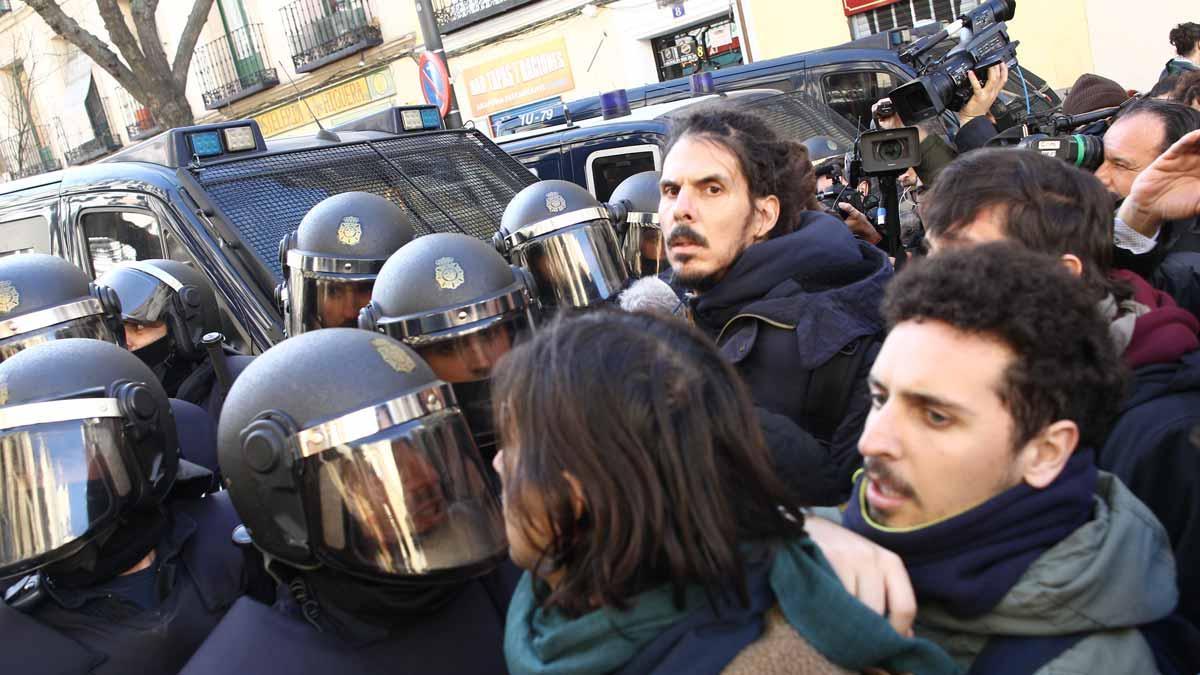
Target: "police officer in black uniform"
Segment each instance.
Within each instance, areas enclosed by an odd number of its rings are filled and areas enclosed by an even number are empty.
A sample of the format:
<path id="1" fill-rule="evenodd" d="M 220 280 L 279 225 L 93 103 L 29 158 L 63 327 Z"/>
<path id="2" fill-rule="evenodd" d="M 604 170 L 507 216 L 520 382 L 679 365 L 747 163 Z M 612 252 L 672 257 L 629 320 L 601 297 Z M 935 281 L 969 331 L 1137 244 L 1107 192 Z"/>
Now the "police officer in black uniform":
<path id="1" fill-rule="evenodd" d="M 633 277 L 657 276 L 671 269 L 659 224 L 658 211 L 660 192 L 659 181 L 661 174 L 656 171 L 645 171 L 628 177 L 617 186 L 611 196 L 611 203 L 622 205 L 626 217 L 618 228 L 623 231 L 623 255 Z"/>
<path id="2" fill-rule="evenodd" d="M 530 271 L 537 285 L 541 305 L 547 309 L 582 308 L 613 300 L 623 289 L 630 277 L 612 224 L 625 218 L 622 213 L 598 202 L 587 190 L 575 184 L 559 180 L 544 180 L 528 186 L 515 195 L 505 209 L 499 230 L 493 238 L 494 247 L 513 263 Z"/>
<path id="3" fill-rule="evenodd" d="M 488 468 L 496 451 L 496 437 L 491 405 L 490 376 L 493 365 L 530 331 L 535 323 L 536 293 L 531 277 L 523 268 L 509 265 L 493 248 L 476 238 L 456 233 L 434 233 L 417 239 L 393 254 L 381 270 L 369 303 L 360 314 L 359 328 L 386 333 L 416 349 L 440 379 L 451 384 Z"/>
<path id="4" fill-rule="evenodd" d="M 101 283 L 92 283 L 83 271 L 61 258 L 42 254 L 21 254 L 0 258 L 0 362 L 28 347 L 66 338 L 93 338 L 126 347 L 126 332 L 122 324 L 122 305 L 116 290 Z M 211 470 L 216 471 L 216 423 L 207 411 L 190 402 L 170 399 L 184 457 Z"/>
<path id="5" fill-rule="evenodd" d="M 0 362 L 26 348 L 51 341 L 69 338 L 93 338 L 123 344 L 124 334 L 121 324 L 120 304 L 115 292 L 101 285 L 92 284 L 84 272 L 61 258 L 43 254 L 31 253 L 0 257 Z"/>
<path id="6" fill-rule="evenodd" d="M 223 494 L 200 498 L 212 478 L 204 469 L 179 460 L 175 426 L 166 394 L 148 367 L 121 347 L 97 340 L 66 339 L 26 349 L 0 365 L 0 517 L 0 576 L 8 587 L 0 607 L 0 673 L 171 674 L 177 672 L 241 593 L 242 555 L 229 541 L 238 518 Z"/>
<path id="7" fill-rule="evenodd" d="M 309 330 L 334 327 L 356 327 L 359 310 L 369 302 L 375 277 L 389 256 L 414 237 L 411 219 L 400 207 L 385 198 L 365 192 L 347 192 L 328 197 L 311 208 L 301 221 L 297 231 L 284 237 L 279 247 L 284 281 L 277 289 L 287 335 L 293 337 Z"/>
<path id="8" fill-rule="evenodd" d="M 210 335 L 220 331 L 221 322 L 216 296 L 206 277 L 186 264 L 171 260 L 154 259 L 118 264 L 97 281 L 117 292 L 121 302 L 126 346 L 153 369 L 169 396 L 199 405 L 216 421 L 219 417 L 221 403 L 232 381 L 251 359 L 220 345 L 221 337 Z M 206 335 L 216 341 L 210 346 L 205 346 Z"/>
<path id="9" fill-rule="evenodd" d="M 255 360 L 232 387 L 219 428 L 220 459 L 230 495 L 269 571 L 282 582 L 274 607 L 243 597 L 184 668 L 186 675 L 265 672 L 385 674 L 504 673 L 503 624 L 516 574 L 508 562 L 501 508 L 449 386 L 441 382 L 413 350 L 391 337 L 356 329 L 330 329 L 305 333 L 274 346 Z"/>

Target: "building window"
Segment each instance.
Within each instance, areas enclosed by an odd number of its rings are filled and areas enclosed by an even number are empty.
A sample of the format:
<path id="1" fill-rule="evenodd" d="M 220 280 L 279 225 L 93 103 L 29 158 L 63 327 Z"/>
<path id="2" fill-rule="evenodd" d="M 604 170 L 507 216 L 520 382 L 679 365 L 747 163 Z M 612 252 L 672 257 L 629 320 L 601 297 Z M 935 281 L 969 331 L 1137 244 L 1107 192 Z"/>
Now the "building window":
<path id="1" fill-rule="evenodd" d="M 948 23 L 979 5 L 981 0 L 899 0 L 892 4 L 857 14 L 849 18 L 852 37 L 856 39 L 895 28 L 909 28 L 920 22 L 931 20 Z"/>
<path id="2" fill-rule="evenodd" d="M 666 81 L 700 72 L 718 70 L 724 67 L 743 64 L 743 58 L 737 25 L 729 14 L 708 22 L 691 26 L 681 31 L 651 39 L 651 44 L 655 57 L 660 81 Z"/>
<path id="3" fill-rule="evenodd" d="M 154 215 L 145 211 L 90 211 L 83 214 L 79 220 L 82 233 L 87 242 L 89 261 L 92 266 L 94 277 L 99 277 L 118 264 L 124 262 L 163 258 L 163 248 L 158 221 Z"/>

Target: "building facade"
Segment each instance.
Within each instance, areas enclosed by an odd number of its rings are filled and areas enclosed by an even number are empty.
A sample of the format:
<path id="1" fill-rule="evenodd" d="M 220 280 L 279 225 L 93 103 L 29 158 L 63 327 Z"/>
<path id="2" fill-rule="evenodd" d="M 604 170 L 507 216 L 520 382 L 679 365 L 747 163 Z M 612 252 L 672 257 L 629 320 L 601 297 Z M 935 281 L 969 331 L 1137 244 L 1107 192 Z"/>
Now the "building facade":
<path id="1" fill-rule="evenodd" d="M 604 92 L 829 46 L 888 29 L 933 20 L 947 21 L 979 4 L 979 0 L 432 0 L 463 119 L 494 135 L 550 117 L 563 102 Z M 312 133 L 318 120 L 327 127 L 394 105 L 423 102 L 416 60 L 424 48 L 414 0 L 216 0 L 197 44 L 188 80 L 188 96 L 197 122 L 255 117 L 267 138 Z M 0 166 L 9 179 L 92 160 L 161 131 L 153 116 L 77 49 L 56 35 L 20 0 L 0 0 Z M 1197 18 L 1193 4 L 1178 0 L 1147 0 L 1136 18 L 1120 0 L 1056 0 L 1052 2 L 1022 2 L 1010 27 L 1021 62 L 1057 88 L 1066 88 L 1083 72 L 1099 72 L 1131 88 L 1148 89 L 1173 52 L 1165 37 L 1173 24 Z M 192 0 L 161 0 L 158 27 L 167 54 L 172 55 Z M 93 0 L 58 0 L 66 13 L 101 38 L 107 37 Z"/>

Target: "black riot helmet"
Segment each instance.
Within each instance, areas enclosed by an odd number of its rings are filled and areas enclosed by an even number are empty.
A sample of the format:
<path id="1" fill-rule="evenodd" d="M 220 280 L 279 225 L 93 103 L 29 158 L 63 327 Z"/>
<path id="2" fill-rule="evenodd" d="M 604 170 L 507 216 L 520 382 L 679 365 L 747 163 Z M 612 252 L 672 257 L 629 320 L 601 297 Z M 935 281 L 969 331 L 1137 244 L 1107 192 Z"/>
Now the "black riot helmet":
<path id="1" fill-rule="evenodd" d="M 129 552 L 124 546 L 141 540 L 145 532 L 130 530 L 138 513 L 156 513 L 175 481 L 179 459 L 175 424 L 167 395 L 149 368 L 136 357 L 117 345 L 93 339 L 62 339 L 25 350 L 0 365 L 0 524 L 0 578 L 18 575 L 46 565 L 67 569 L 84 566 L 105 578 L 129 568 L 153 549 L 153 540 Z M 119 550 L 109 549 L 114 542 L 120 543 Z"/>
<path id="2" fill-rule="evenodd" d="M 530 271 L 538 287 L 541 303 L 546 307 L 584 307 L 608 300 L 622 290 L 629 276 L 612 223 L 614 214 L 580 186 L 562 180 L 544 180 L 528 186 L 515 195 L 505 209 L 499 230 L 493 238 L 494 246 L 512 262 Z"/>
<path id="3" fill-rule="evenodd" d="M 612 193 L 611 202 L 624 205 L 625 211 L 623 253 L 631 273 L 635 277 L 657 275 L 670 267 L 659 221 L 658 210 L 660 195 L 659 181 L 662 174 L 656 171 L 645 171 L 628 177 L 619 184 Z"/>
<path id="4" fill-rule="evenodd" d="M 300 570 L 327 568 L 381 583 L 402 583 L 415 577 L 452 581 L 487 573 L 507 552 L 500 505 L 451 389 L 408 346 L 387 336 L 357 329 L 329 329 L 309 332 L 277 344 L 254 360 L 233 384 L 224 405 L 218 435 L 220 465 L 233 502 L 256 546 L 272 561 Z"/>
<path id="5" fill-rule="evenodd" d="M 120 314 L 120 303 L 115 292 L 101 285 L 92 284 L 84 272 L 61 258 L 43 254 L 31 253 L 0 257 L 0 361 L 7 359 L 23 349 L 50 341 L 68 338 L 93 338 L 124 345 L 124 336 Z"/>
<path id="6" fill-rule="evenodd" d="M 405 211 L 385 198 L 366 192 L 347 192 L 328 197 L 311 208 L 303 218 L 296 232 L 285 236 L 280 245 L 281 264 L 284 271 L 284 283 L 277 289 L 287 335 L 292 336 L 319 328 L 356 326 L 358 311 L 369 301 L 371 288 L 377 274 L 389 256 L 414 237 L 412 222 Z"/>
<path id="7" fill-rule="evenodd" d="M 384 333 L 407 343 L 421 355 L 440 379 L 451 383 L 485 461 L 495 455 L 495 437 L 488 380 L 494 364 L 534 327 L 536 290 L 529 274 L 523 268 L 512 266 L 486 242 L 458 233 L 434 233 L 417 239 L 393 254 L 381 270 L 369 304 L 360 315 L 359 328 Z"/>
<path id="8" fill-rule="evenodd" d="M 220 317 L 215 293 L 205 277 L 187 264 L 163 258 L 117 264 L 97 281 L 114 290 L 120 299 L 123 321 L 137 324 L 165 323 L 169 348 L 163 352 L 167 358 L 177 356 L 188 361 L 196 361 L 204 358 L 206 352 L 201 340 L 206 333 L 220 330 Z"/>

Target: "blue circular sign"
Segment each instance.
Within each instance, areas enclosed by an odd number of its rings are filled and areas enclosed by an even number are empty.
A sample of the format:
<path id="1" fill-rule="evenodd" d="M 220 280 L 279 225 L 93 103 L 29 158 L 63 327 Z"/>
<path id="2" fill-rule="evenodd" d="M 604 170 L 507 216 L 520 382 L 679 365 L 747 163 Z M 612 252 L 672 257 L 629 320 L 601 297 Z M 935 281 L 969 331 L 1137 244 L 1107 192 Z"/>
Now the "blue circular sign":
<path id="1" fill-rule="evenodd" d="M 450 99 L 450 78 L 445 64 L 442 58 L 436 53 L 426 51 L 421 54 L 418 64 L 420 84 L 424 99 L 428 104 L 438 106 L 443 118 L 449 113 Z"/>

